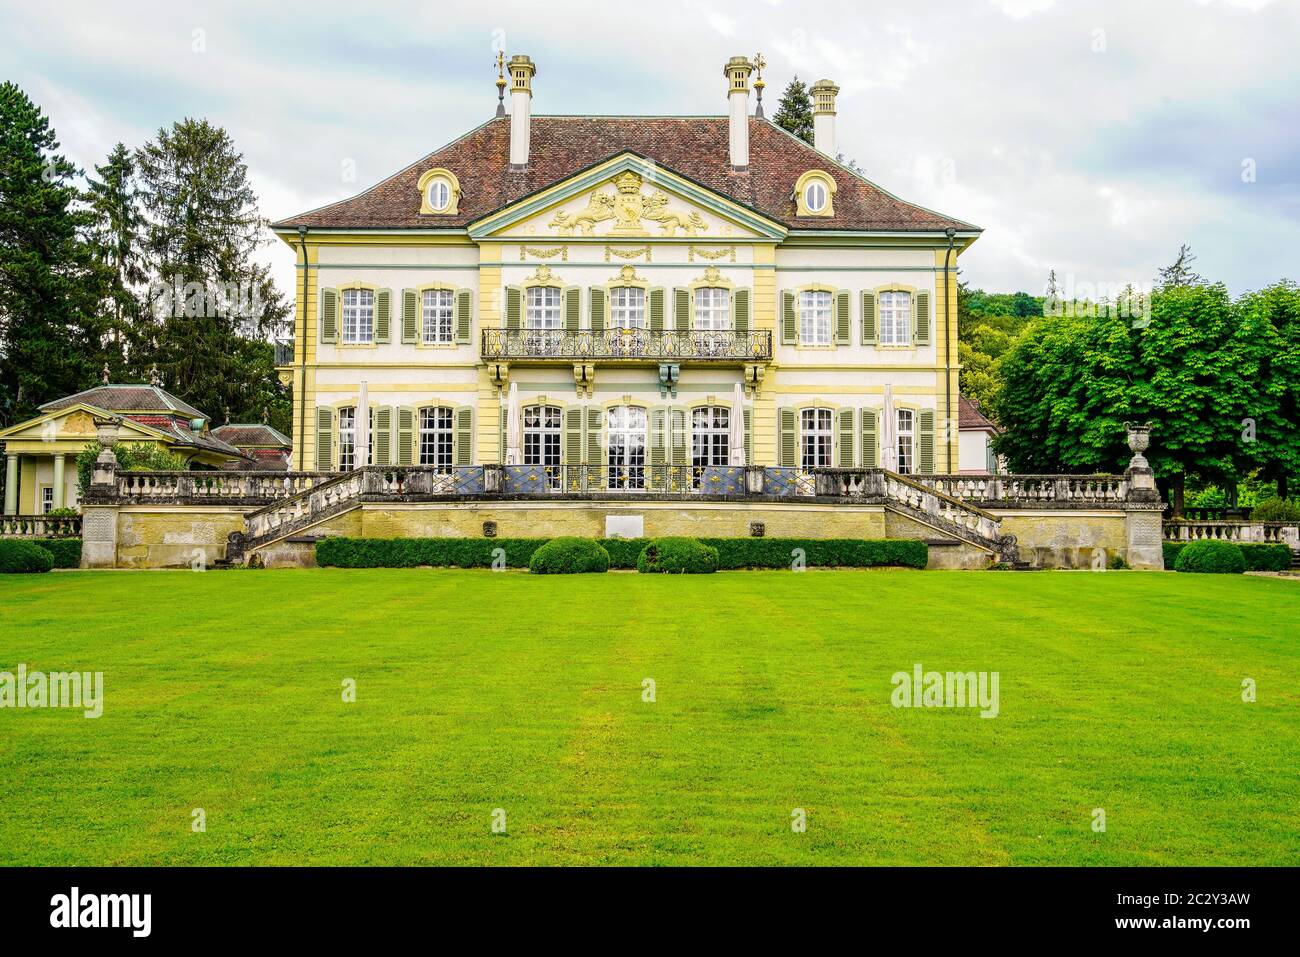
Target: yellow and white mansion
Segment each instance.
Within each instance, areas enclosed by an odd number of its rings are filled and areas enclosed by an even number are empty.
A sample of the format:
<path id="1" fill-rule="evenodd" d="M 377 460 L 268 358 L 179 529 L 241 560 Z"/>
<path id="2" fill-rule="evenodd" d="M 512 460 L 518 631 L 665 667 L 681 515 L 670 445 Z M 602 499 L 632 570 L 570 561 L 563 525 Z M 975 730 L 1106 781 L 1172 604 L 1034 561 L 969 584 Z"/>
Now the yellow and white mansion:
<path id="1" fill-rule="evenodd" d="M 294 390 L 293 469 L 331 471 L 358 466 L 357 408 L 369 411 L 369 462 L 378 465 L 487 465 L 505 462 L 507 396 L 515 385 L 522 414 L 524 465 L 601 467 L 611 488 L 638 489 L 646 466 L 736 465 L 734 416 L 743 417 L 746 464 L 794 468 L 886 466 L 903 473 L 958 473 L 957 256 L 979 236 L 979 228 L 903 201 L 835 161 L 835 85 L 826 79 L 814 84 L 815 148 L 781 130 L 750 108 L 752 62 L 735 56 L 724 67 L 727 115 L 696 117 L 532 115 L 534 62 L 516 55 L 508 63 L 496 117 L 355 197 L 277 222 L 274 231 L 298 256 L 295 338 L 278 350 L 280 375 Z"/>

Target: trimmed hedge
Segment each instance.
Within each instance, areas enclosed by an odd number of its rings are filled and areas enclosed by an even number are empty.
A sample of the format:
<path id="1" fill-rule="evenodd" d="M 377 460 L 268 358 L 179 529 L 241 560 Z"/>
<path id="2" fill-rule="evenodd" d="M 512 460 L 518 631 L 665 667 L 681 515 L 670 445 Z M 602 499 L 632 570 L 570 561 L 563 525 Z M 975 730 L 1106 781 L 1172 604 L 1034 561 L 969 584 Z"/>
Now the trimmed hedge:
<path id="1" fill-rule="evenodd" d="M 314 547 L 318 566 L 361 568 L 374 567 L 491 567 L 495 548 L 504 548 L 507 568 L 527 568 L 532 555 L 548 539 L 494 538 L 407 538 L 373 539 L 333 537 L 320 540 Z M 864 567 L 891 566 L 925 569 L 928 559 L 928 545 L 916 540 L 799 539 L 795 538 L 701 538 L 701 542 L 718 550 L 718 570 L 765 568 L 788 569 L 793 565 L 795 548 L 803 550 L 806 567 Z M 640 555 L 650 539 L 596 539 L 609 555 L 611 569 L 635 569 Z M 1167 567 L 1172 567 L 1172 559 L 1166 558 Z"/>
<path id="2" fill-rule="evenodd" d="M 534 574 L 574 574 L 607 572 L 610 566 L 610 555 L 596 540 L 568 536 L 552 539 L 534 551 L 529 562 L 529 571 Z"/>
<path id="3" fill-rule="evenodd" d="M 82 539 L 46 539 L 35 542 L 52 555 L 53 567 L 59 569 L 80 568 L 82 545 Z"/>
<path id="4" fill-rule="evenodd" d="M 1178 553 L 1174 568 L 1179 572 L 1222 574 L 1242 574 L 1246 569 L 1245 559 L 1241 547 L 1231 542 L 1209 539 L 1190 542 Z"/>
<path id="5" fill-rule="evenodd" d="M 22 539 L 0 540 L 0 574 L 44 573 L 50 571 L 55 563 L 50 552 L 33 541 Z"/>
<path id="6" fill-rule="evenodd" d="M 1242 553 L 1246 571 L 1285 571 L 1290 569 L 1292 558 L 1290 547 L 1280 543 L 1235 543 Z M 1166 569 L 1175 569 L 1179 554 L 1192 543 L 1188 542 L 1164 542 L 1163 546 L 1164 560 Z"/>
<path id="7" fill-rule="evenodd" d="M 641 573 L 694 574 L 715 573 L 718 568 L 718 548 L 701 543 L 698 539 L 682 537 L 666 537 L 653 540 L 645 546 L 638 558 L 637 570 Z"/>

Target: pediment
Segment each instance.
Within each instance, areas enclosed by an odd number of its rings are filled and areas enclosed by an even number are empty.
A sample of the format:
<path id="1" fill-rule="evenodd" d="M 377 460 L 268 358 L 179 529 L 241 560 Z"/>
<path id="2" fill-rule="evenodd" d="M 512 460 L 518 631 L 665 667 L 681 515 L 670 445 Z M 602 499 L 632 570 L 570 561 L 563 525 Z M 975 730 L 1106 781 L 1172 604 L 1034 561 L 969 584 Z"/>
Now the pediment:
<path id="1" fill-rule="evenodd" d="M 757 240 L 780 240 L 786 233 L 784 226 L 636 154 L 629 153 L 570 178 L 499 211 L 469 227 L 473 238 L 552 240 L 562 238 L 620 240 L 652 239 Z"/>

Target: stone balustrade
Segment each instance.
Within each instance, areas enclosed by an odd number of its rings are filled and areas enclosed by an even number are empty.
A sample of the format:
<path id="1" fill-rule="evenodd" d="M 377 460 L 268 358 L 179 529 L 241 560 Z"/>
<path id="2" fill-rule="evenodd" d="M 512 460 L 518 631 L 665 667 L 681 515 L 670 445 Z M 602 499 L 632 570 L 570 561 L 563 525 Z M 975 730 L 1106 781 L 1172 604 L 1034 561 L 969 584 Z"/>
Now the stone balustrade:
<path id="1" fill-rule="evenodd" d="M 1163 532 L 1165 541 L 1186 542 L 1209 539 L 1243 543 L 1287 544 L 1293 551 L 1300 552 L 1300 523 L 1283 523 L 1240 521 L 1169 520 L 1163 523 Z"/>
<path id="2" fill-rule="evenodd" d="M 31 538 L 36 539 L 59 538 L 74 538 L 80 535 L 82 523 L 82 516 L 14 515 L 0 516 L 0 538 Z"/>
<path id="3" fill-rule="evenodd" d="M 323 472 L 251 471 L 118 471 L 116 475 L 116 500 L 125 503 L 172 501 L 181 504 L 195 504 L 209 501 L 251 504 L 267 503 L 297 495 L 335 477 L 336 473 Z"/>
<path id="4" fill-rule="evenodd" d="M 1061 507 L 1119 506 L 1128 500 L 1128 483 L 1124 475 L 993 474 L 979 475 L 942 474 L 938 475 L 913 475 L 913 479 L 955 499 L 988 505 L 1041 507 L 1045 505 Z"/>

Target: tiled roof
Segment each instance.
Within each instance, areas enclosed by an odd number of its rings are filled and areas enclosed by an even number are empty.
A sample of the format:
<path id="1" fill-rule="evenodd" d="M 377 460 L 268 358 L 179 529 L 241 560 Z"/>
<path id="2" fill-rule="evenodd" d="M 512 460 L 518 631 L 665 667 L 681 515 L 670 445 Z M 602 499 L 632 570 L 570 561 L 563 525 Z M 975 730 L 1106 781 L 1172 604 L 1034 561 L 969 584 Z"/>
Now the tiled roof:
<path id="1" fill-rule="evenodd" d="M 750 171 L 735 173 L 729 167 L 729 119 L 724 117 L 594 117 L 533 116 L 527 169 L 515 172 L 509 168 L 509 117 L 494 119 L 357 196 L 275 223 L 276 228 L 454 228 L 463 226 L 626 151 L 638 154 L 791 228 L 817 230 L 911 231 L 978 230 L 975 226 L 943 216 L 894 197 L 764 119 L 750 118 Z M 418 179 L 426 170 L 448 168 L 457 178 L 463 193 L 455 216 L 421 215 Z M 834 217 L 795 217 L 794 184 L 809 169 L 825 170 L 835 179 Z"/>
<path id="2" fill-rule="evenodd" d="M 266 424 L 238 424 L 230 423 L 212 429 L 211 434 L 232 445 L 240 448 L 251 447 L 273 447 L 288 448 L 291 444 L 290 440 L 277 430 Z"/>
<path id="3" fill-rule="evenodd" d="M 187 418 L 208 418 L 202 413 L 158 386 L 127 384 L 109 384 L 94 387 L 44 404 L 39 409 L 44 412 L 58 410 L 82 403 L 112 412 L 146 412 L 177 413 Z"/>
<path id="4" fill-rule="evenodd" d="M 961 394 L 958 407 L 959 415 L 958 422 L 959 430 L 986 430 L 992 432 L 1000 431 L 998 427 L 980 411 L 979 402 Z"/>

